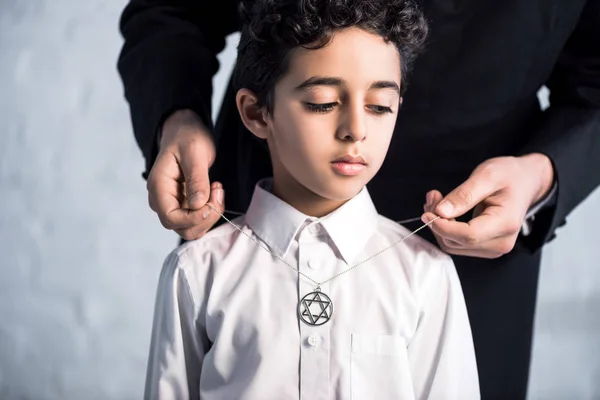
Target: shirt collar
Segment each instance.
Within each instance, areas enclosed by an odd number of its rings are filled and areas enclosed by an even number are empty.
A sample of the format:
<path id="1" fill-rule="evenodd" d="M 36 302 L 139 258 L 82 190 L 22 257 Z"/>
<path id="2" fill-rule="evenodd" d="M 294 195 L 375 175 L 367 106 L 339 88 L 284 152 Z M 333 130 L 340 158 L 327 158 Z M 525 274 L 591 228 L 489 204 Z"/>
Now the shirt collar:
<path id="1" fill-rule="evenodd" d="M 246 221 L 251 230 L 276 254 L 280 257 L 284 257 L 301 229 L 308 225 L 321 224 L 347 264 L 351 263 L 366 244 L 377 228 L 378 214 L 366 187 L 361 190 L 358 194 L 332 213 L 319 219 L 304 214 L 271 193 L 272 179 L 268 178 L 260 181 L 256 186 L 250 205 L 246 214 Z"/>

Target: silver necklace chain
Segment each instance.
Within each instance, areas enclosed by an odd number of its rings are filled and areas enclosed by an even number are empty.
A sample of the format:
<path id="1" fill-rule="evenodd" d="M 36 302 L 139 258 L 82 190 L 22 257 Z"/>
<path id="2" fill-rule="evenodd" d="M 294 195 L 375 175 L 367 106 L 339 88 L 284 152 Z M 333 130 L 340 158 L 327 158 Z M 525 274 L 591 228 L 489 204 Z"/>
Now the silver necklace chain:
<path id="1" fill-rule="evenodd" d="M 394 221 L 399 224 L 403 224 L 413 222 L 418 221 L 422 218 L 420 217 L 413 217 L 415 218 L 404 219 L 406 220 Z M 240 216 L 244 215 L 245 214 L 240 212 L 228 210 L 224 210 L 224 212 L 235 215 Z M 207 204 L 207 205 L 211 206 L 208 204 Z"/>
<path id="2" fill-rule="evenodd" d="M 405 236 L 367 258 L 348 268 L 321 282 L 316 281 L 309 276 L 305 274 L 298 269 L 287 262 L 284 259 L 273 252 L 265 245 L 249 235 L 233 222 L 212 206 L 211 204 L 207 203 L 207 205 L 225 220 L 243 234 L 277 259 L 312 282 L 317 286 L 317 290 L 320 290 L 320 286 L 342 275 L 367 262 L 382 253 L 407 239 L 439 218 L 439 216 L 436 217 Z M 408 220 L 400 221 L 397 223 L 410 222 L 418 220 L 421 218 L 417 217 Z M 225 210 L 228 213 L 243 215 L 242 213 L 233 212 Z"/>
<path id="3" fill-rule="evenodd" d="M 407 224 L 410 222 L 420 221 L 421 219 L 421 217 L 416 217 L 414 218 L 404 219 L 400 221 L 396 221 L 397 224 Z M 225 210 L 226 213 L 236 215 L 243 215 L 245 214 L 237 211 Z M 209 206 L 210 206 L 210 204 L 206 204 Z"/>

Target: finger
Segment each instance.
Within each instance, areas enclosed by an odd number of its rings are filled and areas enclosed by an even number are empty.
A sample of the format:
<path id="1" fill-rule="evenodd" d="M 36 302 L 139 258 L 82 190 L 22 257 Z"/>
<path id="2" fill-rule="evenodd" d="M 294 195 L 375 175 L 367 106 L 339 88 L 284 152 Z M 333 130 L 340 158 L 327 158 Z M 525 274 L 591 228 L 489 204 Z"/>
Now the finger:
<path id="1" fill-rule="evenodd" d="M 192 210 L 185 208 L 180 208 L 163 213 L 157 212 L 157 213 L 162 224 L 165 228 L 172 230 L 185 229 L 193 227 L 202 223 L 204 220 L 202 209 L 198 210 Z"/>
<path id="2" fill-rule="evenodd" d="M 491 251 L 476 249 L 468 249 L 461 247 L 456 247 L 453 245 L 457 243 L 450 240 L 441 238 L 438 234 L 433 233 L 434 237 L 435 237 L 440 249 L 448 254 L 491 259 L 500 257 L 503 254 L 499 253 L 495 253 Z"/>
<path id="3" fill-rule="evenodd" d="M 488 206 L 481 214 L 467 222 L 451 221 L 441 218 L 435 221 L 430 224 L 432 231 L 444 238 L 449 239 L 468 247 L 474 247 L 493 239 L 518 233 L 520 226 L 519 219 L 515 220 L 514 217 L 510 217 L 511 213 L 505 208 L 497 206 Z M 434 214 L 429 213 L 424 215 L 425 219 L 431 220 Z"/>
<path id="4" fill-rule="evenodd" d="M 181 208 L 190 210 L 190 208 L 187 195 L 186 194 L 186 187 L 185 182 L 180 182 L 178 188 L 178 199 L 180 203 L 181 207 Z"/>
<path id="5" fill-rule="evenodd" d="M 443 239 L 436 235 L 436 238 L 442 249 L 449 254 L 473 257 L 492 259 L 497 258 L 509 253 L 513 249 L 516 242 L 516 236 L 513 237 L 507 236 L 501 238 L 497 238 L 487 242 L 485 246 L 477 247 L 465 247 L 449 239 Z"/>
<path id="6" fill-rule="evenodd" d="M 442 237 L 432 229 L 432 232 L 441 249 L 449 254 L 474 257 L 493 259 L 509 253 L 514 248 L 518 234 L 517 232 L 498 237 L 478 244 L 468 245 L 468 246 L 451 239 Z M 430 213 L 426 216 L 426 220 L 430 220 L 436 216 Z"/>
<path id="7" fill-rule="evenodd" d="M 471 252 L 471 254 L 478 254 L 479 256 L 486 254 L 490 257 L 497 257 L 501 255 L 508 254 L 514 248 L 518 235 L 506 235 L 488 241 L 480 245 L 466 247 L 450 239 L 441 239 L 443 242 L 445 247 L 449 249 L 449 251 L 454 251 Z"/>
<path id="8" fill-rule="evenodd" d="M 468 247 L 474 246 L 491 239 L 497 236 L 493 226 L 486 224 L 489 220 L 484 216 L 479 216 L 478 219 L 483 220 L 482 229 L 478 230 L 474 229 L 470 224 L 473 220 L 469 222 L 452 221 L 440 218 L 432 222 L 429 226 L 433 232 L 445 239 L 453 240 L 463 246 Z M 430 215 L 424 216 L 430 220 L 432 219 Z M 494 222 L 494 218 L 491 218 L 490 224 Z"/>
<path id="9" fill-rule="evenodd" d="M 424 209 L 427 212 L 433 212 L 433 211 L 439 202 L 443 199 L 443 195 L 437 190 L 430 190 L 426 195 L 426 203 Z"/>
<path id="10" fill-rule="evenodd" d="M 179 167 L 174 156 L 169 154 L 158 158 L 151 172 L 147 186 L 150 206 L 157 214 L 161 223 L 165 228 L 174 230 L 188 227 L 196 225 L 202 218 L 201 213 L 188 210 L 182 207 L 181 200 L 182 199 Z"/>
<path id="11" fill-rule="evenodd" d="M 435 214 L 439 215 L 446 219 L 459 217 L 474 207 L 479 203 L 502 188 L 500 186 L 489 172 L 485 172 L 488 171 L 484 169 L 475 172 L 464 182 L 448 194 L 437 206 L 434 210 Z"/>
<path id="12" fill-rule="evenodd" d="M 495 253 L 487 251 L 478 250 L 462 249 L 457 249 L 445 248 L 441 246 L 443 251 L 449 254 L 453 255 L 471 257 L 475 258 L 494 259 L 501 257 L 503 254 L 499 253 Z"/>
<path id="13" fill-rule="evenodd" d="M 219 213 L 224 213 L 224 190 L 221 183 L 215 181 L 211 186 L 210 196 L 207 203 L 206 207 L 202 207 L 208 210 L 209 214 L 213 214 L 216 216 L 215 223 L 220 217 Z M 216 209 L 218 213 L 214 213 Z"/>
<path id="14" fill-rule="evenodd" d="M 459 244 L 449 239 L 445 239 L 433 232 L 433 234 L 441 250 L 449 254 L 454 255 L 474 257 L 483 258 L 496 258 L 502 255 L 502 254 L 484 250 L 479 249 L 475 249 L 465 248 Z"/>
<path id="15" fill-rule="evenodd" d="M 203 220 L 197 225 L 184 229 L 177 230 L 177 233 L 186 240 L 193 240 L 201 238 L 207 232 L 212 228 L 221 216 L 224 211 L 224 191 L 221 184 L 217 183 L 213 183 L 211 186 L 211 190 L 209 200 L 201 209 Z M 218 213 L 213 210 L 211 206 L 218 211 Z"/>
<path id="16" fill-rule="evenodd" d="M 150 172 L 146 185 L 148 192 L 148 202 L 150 207 L 153 211 L 158 212 L 160 207 L 169 210 L 176 209 L 179 205 L 176 200 L 172 200 L 172 196 L 177 193 L 178 187 L 178 179 L 182 176 L 175 158 L 172 154 L 160 154 L 157 158 Z M 167 198 L 161 199 L 161 207 L 159 204 L 159 197 L 164 194 L 170 194 Z"/>
<path id="17" fill-rule="evenodd" d="M 187 198 L 190 209 L 195 210 L 200 209 L 208 201 L 210 194 L 210 184 L 208 172 L 208 161 L 205 156 L 206 152 L 204 148 L 204 143 L 200 141 L 196 142 L 191 142 L 181 149 L 181 153 L 178 160 L 183 174 L 186 187 L 185 188 Z"/>
<path id="18" fill-rule="evenodd" d="M 441 218 L 432 212 L 435 208 L 438 203 L 442 200 L 443 196 L 438 190 L 433 190 L 428 192 L 426 196 L 426 203 L 424 206 L 424 213 L 421 217 L 422 222 L 428 224 L 431 230 L 430 222 L 437 218 Z M 447 239 L 442 238 L 438 235 L 432 230 L 432 232 L 436 238 L 438 242 L 438 244 L 442 247 Z"/>
<path id="19" fill-rule="evenodd" d="M 440 240 L 442 240 L 445 246 L 451 249 L 464 249 L 465 247 L 461 244 L 451 239 L 443 238 L 436 234 L 433 234 L 437 236 L 435 237 L 440 237 Z"/>

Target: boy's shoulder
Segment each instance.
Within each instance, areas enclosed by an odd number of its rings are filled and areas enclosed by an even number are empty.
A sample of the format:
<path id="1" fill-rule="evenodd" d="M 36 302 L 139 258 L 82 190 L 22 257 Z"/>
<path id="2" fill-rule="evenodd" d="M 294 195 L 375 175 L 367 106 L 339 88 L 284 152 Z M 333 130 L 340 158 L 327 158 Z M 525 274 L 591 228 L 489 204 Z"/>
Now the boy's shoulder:
<path id="1" fill-rule="evenodd" d="M 379 229 L 389 241 L 395 242 L 407 237 L 395 246 L 398 257 L 405 276 L 416 297 L 423 304 L 433 293 L 444 285 L 454 286 L 457 282 L 455 265 L 451 256 L 444 252 L 435 245 L 420 236 L 416 233 L 411 235 L 412 231 L 396 222 L 380 215 Z"/>
<path id="2" fill-rule="evenodd" d="M 218 263 L 224 258 L 235 243 L 240 231 L 230 224 L 223 224 L 209 231 L 201 238 L 183 243 L 169 253 L 163 263 L 159 278 L 159 287 L 168 288 L 183 282 L 188 293 L 195 304 L 199 304 L 207 294 L 205 290 L 207 284 L 211 284 L 218 269 Z M 232 222 L 244 230 L 245 220 L 242 216 Z"/>
<path id="3" fill-rule="evenodd" d="M 411 235 L 412 231 L 400 224 L 380 214 L 379 217 L 379 231 L 387 237 L 396 240 L 406 239 L 397 245 L 400 251 L 409 253 L 433 263 L 445 263 L 452 262 L 451 257 L 436 246 L 420 236 L 416 233 Z"/>
<path id="4" fill-rule="evenodd" d="M 219 226 L 208 231 L 201 238 L 185 242 L 177 247 L 170 253 L 170 257 L 174 257 L 178 259 L 180 264 L 188 264 L 197 265 L 202 262 L 211 260 L 215 261 L 225 256 L 234 243 L 240 232 L 238 229 L 229 223 L 224 223 Z M 233 223 L 243 231 L 245 227 L 245 216 L 243 215 L 232 220 Z"/>

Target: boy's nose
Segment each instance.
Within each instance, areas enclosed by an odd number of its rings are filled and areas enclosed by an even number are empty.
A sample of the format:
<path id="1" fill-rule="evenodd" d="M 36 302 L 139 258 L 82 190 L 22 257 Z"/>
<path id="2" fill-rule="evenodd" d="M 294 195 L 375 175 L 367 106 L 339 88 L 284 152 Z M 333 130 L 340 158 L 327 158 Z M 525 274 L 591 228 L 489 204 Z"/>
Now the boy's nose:
<path id="1" fill-rule="evenodd" d="M 358 142 L 366 140 L 367 134 L 366 123 L 364 110 L 349 110 L 344 117 L 338 129 L 337 135 L 340 140 Z"/>

